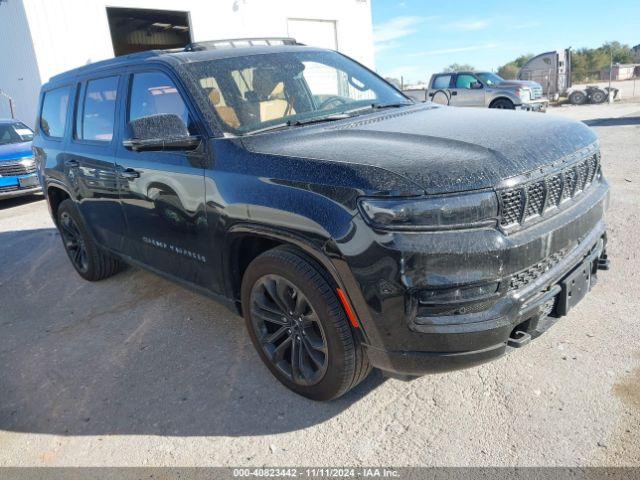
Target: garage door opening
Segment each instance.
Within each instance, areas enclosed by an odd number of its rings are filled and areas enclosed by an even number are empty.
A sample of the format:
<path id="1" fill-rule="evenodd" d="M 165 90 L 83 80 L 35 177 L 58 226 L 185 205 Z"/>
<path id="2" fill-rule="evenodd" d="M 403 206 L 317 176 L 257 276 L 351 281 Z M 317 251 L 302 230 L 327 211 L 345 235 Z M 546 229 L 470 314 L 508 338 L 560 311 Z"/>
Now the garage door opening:
<path id="1" fill-rule="evenodd" d="M 119 56 L 137 52 L 155 49 L 162 49 L 181 48 L 191 43 L 191 31 L 188 12 L 144 9 L 118 8 L 107 7 L 107 14 L 115 56 Z"/>

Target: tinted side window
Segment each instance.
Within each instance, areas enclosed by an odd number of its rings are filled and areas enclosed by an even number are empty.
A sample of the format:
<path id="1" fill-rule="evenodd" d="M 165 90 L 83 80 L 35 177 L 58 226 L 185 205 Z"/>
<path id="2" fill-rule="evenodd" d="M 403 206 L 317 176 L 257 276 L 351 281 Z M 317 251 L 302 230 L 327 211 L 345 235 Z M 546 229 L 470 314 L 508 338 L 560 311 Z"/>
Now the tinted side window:
<path id="1" fill-rule="evenodd" d="M 78 122 L 76 134 L 77 138 L 86 140 L 103 141 L 109 142 L 113 137 L 116 102 L 118 83 L 118 77 L 108 77 L 87 82 L 81 113 L 78 117 Z"/>
<path id="2" fill-rule="evenodd" d="M 59 138 L 63 137 L 65 131 L 67 112 L 71 88 L 69 87 L 63 87 L 46 92 L 44 96 L 40 122 L 40 127 L 45 134 L 50 137 Z"/>
<path id="3" fill-rule="evenodd" d="M 471 88 L 471 84 L 477 82 L 477 80 L 475 76 L 467 74 L 460 74 L 457 76 L 456 83 L 456 88 L 470 89 Z"/>
<path id="4" fill-rule="evenodd" d="M 435 78 L 432 88 L 437 89 L 449 88 L 451 80 L 452 75 L 442 75 Z"/>
<path id="5" fill-rule="evenodd" d="M 191 121 L 187 107 L 174 83 L 166 74 L 159 72 L 146 72 L 144 73 L 134 74 L 131 89 L 129 108 L 129 121 L 143 117 L 158 114 L 177 114 L 192 131 Z"/>

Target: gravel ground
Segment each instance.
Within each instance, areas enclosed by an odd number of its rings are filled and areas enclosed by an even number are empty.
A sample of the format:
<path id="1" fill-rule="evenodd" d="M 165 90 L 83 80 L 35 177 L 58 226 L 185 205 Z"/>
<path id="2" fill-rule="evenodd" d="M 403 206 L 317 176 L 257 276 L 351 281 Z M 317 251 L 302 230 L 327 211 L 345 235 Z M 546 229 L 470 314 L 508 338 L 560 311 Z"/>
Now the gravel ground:
<path id="1" fill-rule="evenodd" d="M 74 466 L 395 465 L 640 466 L 640 335 L 638 309 L 640 294 L 638 240 L 640 233 L 640 104 L 554 108 L 547 114 L 589 119 L 601 139 L 604 167 L 613 190 L 609 220 L 611 271 L 601 272 L 599 284 L 573 312 L 531 345 L 491 363 L 473 369 L 424 377 L 410 383 L 384 379 L 377 373 L 344 398 L 328 404 L 314 403 L 292 394 L 273 379 L 252 348 L 240 319 L 215 303 L 135 268 L 95 285 L 83 281 L 73 272 L 41 198 L 2 201 L 0 208 L 0 466 Z"/>

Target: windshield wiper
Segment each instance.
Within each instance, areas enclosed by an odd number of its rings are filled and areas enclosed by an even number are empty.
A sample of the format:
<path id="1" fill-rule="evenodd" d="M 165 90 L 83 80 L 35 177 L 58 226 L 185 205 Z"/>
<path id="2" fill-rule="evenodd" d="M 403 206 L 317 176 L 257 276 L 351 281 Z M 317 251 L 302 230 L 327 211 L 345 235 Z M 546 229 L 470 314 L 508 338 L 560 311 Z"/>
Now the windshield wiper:
<path id="1" fill-rule="evenodd" d="M 350 118 L 350 115 L 343 113 L 340 114 L 336 114 L 302 120 L 292 121 L 286 122 L 291 126 L 298 126 L 305 125 L 335 121 Z"/>
<path id="2" fill-rule="evenodd" d="M 363 107 L 359 107 L 355 109 L 345 111 L 342 113 L 350 116 L 348 117 L 353 117 L 363 113 L 370 112 L 371 110 L 375 110 L 389 108 L 399 108 L 405 106 L 413 105 L 413 103 L 405 102 L 404 103 L 400 103 L 378 104 L 374 103 Z"/>
<path id="3" fill-rule="evenodd" d="M 347 119 L 368 111 L 390 108 L 398 108 L 414 104 L 407 102 L 397 102 L 399 103 L 378 104 L 374 103 L 369 105 L 340 113 L 319 117 L 293 121 L 291 120 L 248 132 L 244 135 L 252 135 L 280 129 L 328 122 Z"/>
<path id="4" fill-rule="evenodd" d="M 406 106 L 413 105 L 413 103 L 405 102 L 398 102 L 398 103 L 376 104 L 372 104 L 371 107 L 373 109 L 397 108 L 403 107 Z"/>
<path id="5" fill-rule="evenodd" d="M 269 131 L 292 127 L 335 121 L 350 118 L 350 115 L 344 114 L 336 114 L 334 115 L 329 115 L 321 117 L 313 118 L 302 120 L 297 120 L 293 121 L 291 120 L 259 129 L 251 131 L 246 133 L 246 135 L 252 135 Z"/>

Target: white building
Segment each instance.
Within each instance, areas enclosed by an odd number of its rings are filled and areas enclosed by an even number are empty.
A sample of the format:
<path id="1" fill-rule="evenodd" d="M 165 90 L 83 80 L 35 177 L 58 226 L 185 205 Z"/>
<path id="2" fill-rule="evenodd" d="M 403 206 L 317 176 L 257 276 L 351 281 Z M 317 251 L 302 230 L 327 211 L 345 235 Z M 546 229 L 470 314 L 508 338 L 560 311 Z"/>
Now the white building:
<path id="1" fill-rule="evenodd" d="M 147 49 L 181 47 L 192 41 L 248 37 L 293 37 L 302 43 L 339 50 L 373 69 L 374 57 L 370 0 L 180 0 L 18 0 L 0 0 L 0 91 L 13 99 L 14 116 L 32 126 L 35 118 L 40 86 L 53 75 L 89 63 L 119 55 Z M 0 95 L 0 118 L 11 116 L 9 102 Z"/>

